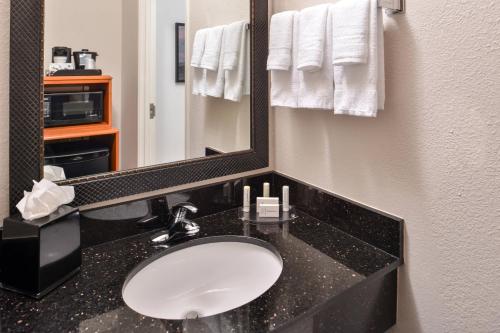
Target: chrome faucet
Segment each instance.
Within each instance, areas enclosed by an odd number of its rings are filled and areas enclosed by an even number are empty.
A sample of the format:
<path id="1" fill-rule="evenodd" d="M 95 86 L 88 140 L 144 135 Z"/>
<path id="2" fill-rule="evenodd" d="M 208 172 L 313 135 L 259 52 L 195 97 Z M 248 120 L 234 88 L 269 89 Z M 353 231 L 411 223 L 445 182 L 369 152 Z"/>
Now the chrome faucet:
<path id="1" fill-rule="evenodd" d="M 200 229 L 199 225 L 191 221 L 186 218 L 187 214 L 190 213 L 196 214 L 198 212 L 198 208 L 191 203 L 181 203 L 176 205 L 171 209 L 172 221 L 167 230 L 166 231 L 162 231 L 152 236 L 152 242 L 156 244 L 164 243 L 178 239 L 195 236 L 199 233 Z"/>

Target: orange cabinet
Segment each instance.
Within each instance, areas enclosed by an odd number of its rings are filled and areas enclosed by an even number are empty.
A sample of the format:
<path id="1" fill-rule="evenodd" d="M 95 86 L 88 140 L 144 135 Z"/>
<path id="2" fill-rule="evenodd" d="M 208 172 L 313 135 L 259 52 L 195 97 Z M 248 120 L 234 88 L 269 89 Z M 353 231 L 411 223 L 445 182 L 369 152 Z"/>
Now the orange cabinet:
<path id="1" fill-rule="evenodd" d="M 104 87 L 104 99 L 103 122 L 95 124 L 76 125 L 46 128 L 44 130 L 44 140 L 46 143 L 72 139 L 100 137 L 109 137 L 111 144 L 110 150 L 111 154 L 111 167 L 112 171 L 119 171 L 119 129 L 112 127 L 112 76 L 62 76 L 60 77 L 44 77 L 44 86 L 53 88 L 59 86 L 78 86 L 99 85 Z"/>

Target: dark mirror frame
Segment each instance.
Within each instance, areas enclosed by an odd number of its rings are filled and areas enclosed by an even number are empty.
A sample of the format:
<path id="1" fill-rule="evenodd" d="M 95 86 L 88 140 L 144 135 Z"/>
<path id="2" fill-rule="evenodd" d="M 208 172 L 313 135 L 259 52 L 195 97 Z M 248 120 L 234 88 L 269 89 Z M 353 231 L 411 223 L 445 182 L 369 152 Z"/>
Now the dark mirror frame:
<path id="1" fill-rule="evenodd" d="M 76 196 L 74 205 L 80 206 L 168 188 L 171 187 L 269 167 L 268 98 L 268 77 L 266 67 L 268 47 L 268 0 L 250 0 L 251 32 L 251 139 L 252 149 L 239 152 L 136 169 L 103 174 L 64 181 L 59 184 L 75 186 Z M 44 145 L 43 140 L 43 74 L 44 12 L 44 0 L 11 0 L 10 43 L 10 205 L 11 213 L 15 213 L 15 206 L 22 197 L 25 190 L 30 190 L 33 185 L 32 181 L 41 179 L 43 172 Z"/>

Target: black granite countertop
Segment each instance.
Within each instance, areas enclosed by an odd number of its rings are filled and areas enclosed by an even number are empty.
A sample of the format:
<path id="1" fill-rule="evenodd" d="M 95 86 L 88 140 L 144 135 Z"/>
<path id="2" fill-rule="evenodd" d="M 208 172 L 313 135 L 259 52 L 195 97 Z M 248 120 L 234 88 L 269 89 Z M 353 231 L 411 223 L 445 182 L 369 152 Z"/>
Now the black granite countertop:
<path id="1" fill-rule="evenodd" d="M 273 244 L 280 253 L 284 262 L 283 273 L 275 285 L 259 298 L 244 306 L 217 316 L 186 322 L 167 321 L 144 317 L 130 309 L 124 304 L 121 294 L 123 284 L 129 272 L 138 264 L 160 250 L 153 248 L 150 242 L 151 232 L 89 248 L 83 251 L 82 272 L 40 301 L 34 300 L 5 291 L 0 291 L 0 332 L 167 332 L 224 332 L 257 333 L 285 331 L 301 319 L 319 311 L 326 303 L 350 288 L 382 274 L 387 274 L 398 268 L 400 259 L 299 211 L 299 219 L 282 226 L 246 226 L 239 220 L 235 209 L 196 220 L 201 226 L 201 237 L 228 235 L 245 235 L 265 240 Z"/>

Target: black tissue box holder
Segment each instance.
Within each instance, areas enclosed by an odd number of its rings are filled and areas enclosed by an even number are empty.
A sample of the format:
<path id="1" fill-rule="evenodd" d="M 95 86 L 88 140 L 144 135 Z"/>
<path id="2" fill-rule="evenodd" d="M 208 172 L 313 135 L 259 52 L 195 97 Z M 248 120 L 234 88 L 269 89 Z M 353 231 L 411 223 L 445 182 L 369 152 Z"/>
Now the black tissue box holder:
<path id="1" fill-rule="evenodd" d="M 80 270 L 81 261 L 80 219 L 79 209 L 67 206 L 62 206 L 54 213 L 47 217 L 31 221 L 24 220 L 19 216 L 9 217 L 4 220 L 3 235 L 1 244 L 2 248 L 0 261 L 2 274 L 0 284 L 2 288 L 38 299 L 42 298 L 66 281 Z"/>

